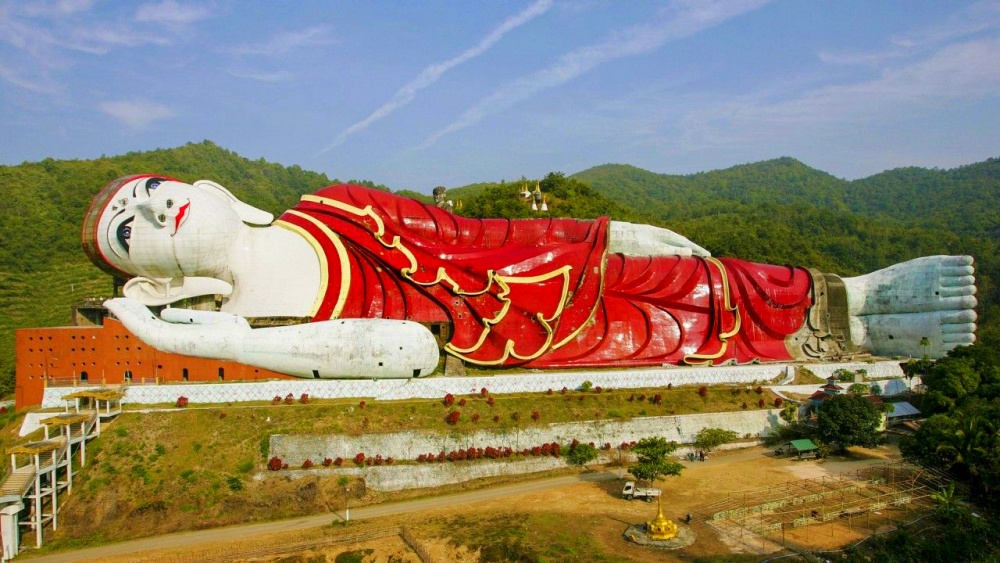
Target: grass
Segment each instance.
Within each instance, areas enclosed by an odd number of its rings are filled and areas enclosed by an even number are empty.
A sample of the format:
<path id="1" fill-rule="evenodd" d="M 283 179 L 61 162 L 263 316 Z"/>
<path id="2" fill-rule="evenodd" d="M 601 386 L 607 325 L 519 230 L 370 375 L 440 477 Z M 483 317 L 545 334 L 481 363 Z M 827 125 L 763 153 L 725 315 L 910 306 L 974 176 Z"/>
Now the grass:
<path id="1" fill-rule="evenodd" d="M 165 405 L 167 412 L 123 413 L 99 438 L 88 445 L 88 463 L 75 478 L 74 494 L 65 498 L 59 528 L 48 542 L 53 550 L 66 545 L 119 540 L 178 531 L 290 517 L 337 509 L 343 504 L 343 489 L 334 478 L 322 478 L 312 473 L 273 473 L 266 470 L 269 437 L 274 434 L 356 434 L 418 430 L 445 433 L 464 433 L 482 429 L 524 427 L 559 422 L 689 414 L 699 412 L 740 410 L 743 402 L 755 410 L 759 397 L 772 404 L 774 396 L 765 390 L 759 396 L 753 387 L 711 387 L 703 399 L 695 387 L 660 389 L 541 393 L 495 396 L 493 406 L 481 395 L 458 397 L 450 408 L 442 400 L 366 401 L 365 409 L 360 407 L 360 400 L 312 400 L 307 404 L 249 404 L 209 406 L 193 404 L 183 409 Z M 544 516 L 530 514 L 526 541 L 542 531 L 550 538 L 549 543 L 529 542 L 538 557 L 545 560 L 557 552 L 579 554 L 582 561 L 618 561 L 591 555 L 590 539 L 559 529 L 559 524 L 536 521 Z M 373 501 L 360 482 L 352 481 L 350 494 Z M 445 423 L 446 415 L 456 408 L 463 413 L 457 425 Z M 519 545 L 499 543 L 495 546 L 500 552 L 516 553 Z M 657 393 L 662 397 L 659 405 L 650 401 Z M 530 415 L 537 411 L 540 415 L 536 422 Z M 473 423 L 472 414 L 482 415 Z"/>

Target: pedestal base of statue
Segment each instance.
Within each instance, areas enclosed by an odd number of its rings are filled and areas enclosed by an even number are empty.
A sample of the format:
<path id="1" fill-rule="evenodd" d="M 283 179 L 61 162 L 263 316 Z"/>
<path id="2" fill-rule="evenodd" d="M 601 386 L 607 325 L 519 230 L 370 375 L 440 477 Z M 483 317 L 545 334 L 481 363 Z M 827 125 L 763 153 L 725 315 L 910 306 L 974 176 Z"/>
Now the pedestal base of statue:
<path id="1" fill-rule="evenodd" d="M 624 539 L 631 542 L 642 546 L 668 550 L 674 550 L 689 546 L 695 542 L 696 536 L 692 530 L 687 526 L 682 525 L 678 526 L 678 532 L 676 536 L 670 539 L 664 540 L 660 540 L 654 539 L 647 534 L 646 528 L 646 524 L 636 524 L 629 527 L 623 534 Z"/>
<path id="2" fill-rule="evenodd" d="M 466 377 L 466 373 L 464 364 L 462 360 L 456 357 L 447 354 L 445 358 L 444 375 L 446 377 Z"/>

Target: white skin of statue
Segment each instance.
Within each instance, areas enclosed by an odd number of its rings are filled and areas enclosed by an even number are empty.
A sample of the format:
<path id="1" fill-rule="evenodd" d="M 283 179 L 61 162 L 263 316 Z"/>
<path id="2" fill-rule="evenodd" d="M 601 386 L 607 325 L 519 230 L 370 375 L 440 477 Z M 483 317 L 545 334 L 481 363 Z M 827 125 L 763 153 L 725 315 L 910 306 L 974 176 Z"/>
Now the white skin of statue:
<path id="1" fill-rule="evenodd" d="M 439 348 L 431 333 L 419 323 L 381 319 L 343 319 L 253 330 L 243 317 L 307 316 L 320 286 L 320 264 L 312 246 L 295 232 L 270 225 L 273 216 L 240 202 L 220 185 L 201 180 L 193 185 L 165 180 L 146 197 L 131 197 L 101 229 L 113 233 L 116 223 L 133 216 L 127 248 L 115 248 L 113 239 L 106 253 L 118 268 L 136 276 L 124 286 L 124 297 L 107 301 L 107 308 L 131 331 L 154 348 L 193 356 L 229 360 L 303 377 L 409 377 L 429 374 L 438 366 Z M 944 356 L 950 349 L 975 342 L 975 282 L 971 256 L 930 256 L 909 261 L 858 277 L 845 279 L 854 342 L 877 355 Z M 612 221 L 609 251 L 635 255 L 709 256 L 708 252 L 672 230 Z M 221 313 L 167 308 L 159 319 L 146 308 L 204 295 L 224 295 Z"/>

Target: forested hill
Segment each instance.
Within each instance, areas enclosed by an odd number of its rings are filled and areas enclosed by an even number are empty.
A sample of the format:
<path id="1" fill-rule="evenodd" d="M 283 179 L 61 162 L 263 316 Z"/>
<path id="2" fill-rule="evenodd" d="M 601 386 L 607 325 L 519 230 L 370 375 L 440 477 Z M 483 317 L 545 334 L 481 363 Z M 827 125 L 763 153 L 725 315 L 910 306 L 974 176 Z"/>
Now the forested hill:
<path id="1" fill-rule="evenodd" d="M 996 159 L 951 170 L 899 169 L 849 183 L 789 158 L 684 176 L 656 174 L 627 165 L 603 165 L 568 177 L 554 171 L 543 178 L 507 183 L 482 183 L 448 191 L 457 204 L 456 213 L 469 216 L 611 218 L 668 226 L 718 254 L 771 263 L 809 266 L 836 273 L 859 274 L 922 255 L 967 253 L 976 256 L 983 325 L 992 325 L 1000 300 L 994 280 L 1000 280 L 997 245 L 1000 234 L 1000 163 Z M 89 262 L 80 248 L 79 236 L 83 214 L 93 194 L 109 181 L 123 175 L 151 172 L 191 181 L 204 178 L 215 180 L 252 205 L 277 213 L 297 203 L 300 195 L 339 181 L 325 175 L 240 156 L 205 140 L 180 147 L 82 161 L 43 161 L 0 168 L 0 395 L 13 391 L 15 328 L 67 324 L 71 307 L 85 297 L 110 295 L 112 281 Z M 536 213 L 516 193 L 539 184 L 550 210 Z M 385 190 L 369 181 L 346 180 Z M 401 191 L 429 202 L 430 197 Z"/>
<path id="2" fill-rule="evenodd" d="M 981 337 L 993 332 L 1000 321 L 1000 258 L 997 251 L 1000 241 L 1000 159 L 996 158 L 948 170 L 901 168 L 851 182 L 811 168 L 788 157 L 685 176 L 658 174 L 627 165 L 611 164 L 594 167 L 571 176 L 616 201 L 637 208 L 721 256 L 732 256 L 763 262 L 810 266 L 825 271 L 855 276 L 919 256 L 942 254 L 971 254 L 976 260 Z"/>
<path id="3" fill-rule="evenodd" d="M 995 212 L 1000 204 L 1000 158 L 992 158 L 982 162 L 945 170 L 912 167 L 896 169 L 853 181 L 844 180 L 810 167 L 792 158 L 783 158 L 690 175 L 658 174 L 628 165 L 608 164 L 594 167 L 570 176 L 587 183 L 610 198 L 637 208 L 656 211 L 656 215 L 668 220 L 686 219 L 692 216 L 716 213 L 727 205 L 742 206 L 780 205 L 817 207 L 831 212 L 845 212 L 866 217 L 883 217 L 913 225 L 940 228 L 955 232 L 996 237 L 1000 236 L 1000 213 Z"/>
<path id="4" fill-rule="evenodd" d="M 80 237 L 83 215 L 94 194 L 112 179 L 136 173 L 158 173 L 186 180 L 211 179 L 229 188 L 241 199 L 272 212 L 279 212 L 295 204 L 301 195 L 336 182 L 322 174 L 306 171 L 297 166 L 286 167 L 261 160 L 249 160 L 207 141 L 174 148 L 90 160 L 66 161 L 46 160 L 14 166 L 0 166 L 0 329 L 0 396 L 13 392 L 14 364 L 14 330 L 21 327 L 60 326 L 69 323 L 71 306 L 86 297 L 109 296 L 112 288 L 110 278 L 92 265 L 81 250 Z"/>

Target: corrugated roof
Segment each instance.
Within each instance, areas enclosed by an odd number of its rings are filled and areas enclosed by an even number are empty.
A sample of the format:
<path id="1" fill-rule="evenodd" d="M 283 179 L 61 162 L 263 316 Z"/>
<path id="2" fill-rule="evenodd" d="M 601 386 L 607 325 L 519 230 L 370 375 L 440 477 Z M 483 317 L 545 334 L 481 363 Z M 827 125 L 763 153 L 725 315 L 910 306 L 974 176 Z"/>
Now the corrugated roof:
<path id="1" fill-rule="evenodd" d="M 887 414 L 888 418 L 894 418 L 908 416 L 915 416 L 921 414 L 919 410 L 907 401 L 896 402 L 891 403 L 894 408 L 893 412 Z"/>
<path id="2" fill-rule="evenodd" d="M 807 439 L 791 440 L 789 444 L 799 452 L 814 450 L 819 448 L 812 440 Z"/>

